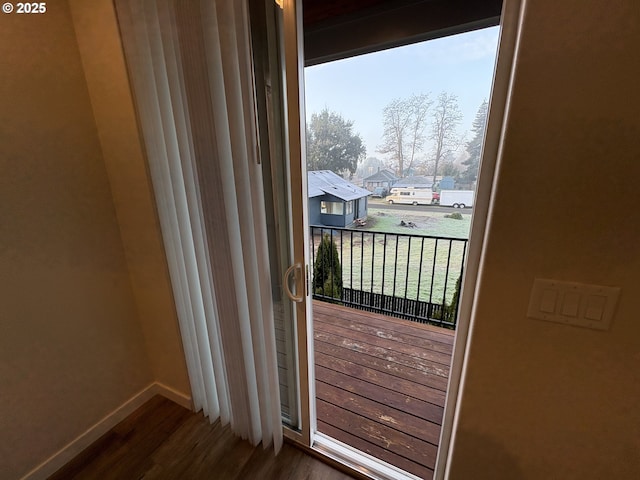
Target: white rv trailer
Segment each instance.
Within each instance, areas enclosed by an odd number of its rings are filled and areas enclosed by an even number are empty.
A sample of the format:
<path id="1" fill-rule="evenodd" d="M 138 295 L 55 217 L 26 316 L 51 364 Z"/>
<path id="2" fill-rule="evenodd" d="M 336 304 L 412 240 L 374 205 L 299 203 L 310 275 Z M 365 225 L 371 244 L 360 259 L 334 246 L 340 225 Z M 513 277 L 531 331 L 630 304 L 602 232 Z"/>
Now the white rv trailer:
<path id="1" fill-rule="evenodd" d="M 390 194 L 386 197 L 386 201 L 390 204 L 410 204 L 414 205 L 425 204 L 431 204 L 433 201 L 433 192 L 429 189 L 418 189 L 410 187 L 405 188 L 392 188 Z"/>

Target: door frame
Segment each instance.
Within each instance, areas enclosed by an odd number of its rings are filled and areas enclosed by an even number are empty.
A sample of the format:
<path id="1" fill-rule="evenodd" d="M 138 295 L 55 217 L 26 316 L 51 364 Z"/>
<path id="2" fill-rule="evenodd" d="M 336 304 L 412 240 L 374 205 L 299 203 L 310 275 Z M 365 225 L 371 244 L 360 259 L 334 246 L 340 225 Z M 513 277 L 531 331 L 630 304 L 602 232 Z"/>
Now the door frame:
<path id="1" fill-rule="evenodd" d="M 291 227 L 293 263 L 301 266 L 303 274 L 297 276 L 297 292 L 304 292 L 303 301 L 295 303 L 295 320 L 299 402 L 299 416 L 300 432 L 284 427 L 285 436 L 310 449 L 314 442 L 314 434 L 317 429 L 315 406 L 315 388 L 312 314 L 311 309 L 311 297 L 309 289 L 309 223 L 307 207 L 307 181 L 303 162 L 306 157 L 306 153 L 304 137 L 306 129 L 304 94 L 304 68 L 302 26 L 302 9 L 299 0 L 283 0 L 282 5 L 282 45 L 284 49 L 285 92 L 284 101 L 286 105 L 285 129 L 290 183 L 287 188 L 290 193 Z"/>
<path id="2" fill-rule="evenodd" d="M 520 36 L 527 0 L 503 0 L 498 48 L 490 97 L 487 124 L 482 149 L 480 166 L 477 179 L 473 213 L 465 271 L 460 296 L 457 325 L 448 385 L 440 440 L 434 473 L 434 479 L 447 479 L 451 466 L 451 453 L 455 444 L 460 408 L 468 365 L 468 355 L 474 326 L 476 322 L 475 307 L 481 288 L 480 274 L 482 270 L 484 252 L 491 215 L 502 152 L 503 134 L 507 124 L 513 80 L 516 70 Z"/>
<path id="3" fill-rule="evenodd" d="M 437 458 L 434 473 L 434 479 L 444 479 L 449 475 L 452 449 L 455 444 L 460 404 L 464 389 L 469 347 L 475 321 L 475 305 L 481 285 L 479 278 L 482 267 L 484 247 L 488 233 L 498 171 L 501 160 L 503 132 L 507 123 L 512 84 L 516 69 L 520 34 L 527 0 L 503 0 L 498 48 L 489 103 L 488 119 L 482 151 L 465 271 L 460 297 L 459 316 Z M 316 434 L 315 389 L 313 354 L 313 328 L 311 312 L 311 296 L 308 288 L 309 256 L 306 248 L 309 244 L 308 215 L 306 211 L 307 181 L 303 166 L 305 121 L 304 98 L 304 68 L 301 0 L 284 0 L 282 5 L 283 19 L 283 41 L 286 77 L 287 142 L 289 157 L 292 203 L 292 225 L 294 261 L 304 266 L 305 272 L 298 287 L 305 290 L 304 301 L 296 304 L 296 325 L 297 329 L 301 432 L 297 432 L 285 427 L 285 436 L 318 453 L 366 475 L 376 460 L 352 448 L 333 442 L 326 435 Z M 394 478 L 394 469 L 380 471 L 373 469 L 384 478 Z M 287 99 L 298 99 L 291 103 Z"/>

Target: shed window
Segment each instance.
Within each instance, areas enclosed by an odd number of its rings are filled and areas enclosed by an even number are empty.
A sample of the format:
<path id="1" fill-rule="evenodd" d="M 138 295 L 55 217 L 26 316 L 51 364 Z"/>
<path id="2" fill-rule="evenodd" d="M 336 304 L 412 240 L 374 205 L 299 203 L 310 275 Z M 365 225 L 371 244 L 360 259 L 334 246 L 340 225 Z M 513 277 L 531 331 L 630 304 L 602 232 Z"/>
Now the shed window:
<path id="1" fill-rule="evenodd" d="M 321 213 L 324 214 L 339 215 L 343 215 L 343 202 L 335 202 L 321 201 Z"/>

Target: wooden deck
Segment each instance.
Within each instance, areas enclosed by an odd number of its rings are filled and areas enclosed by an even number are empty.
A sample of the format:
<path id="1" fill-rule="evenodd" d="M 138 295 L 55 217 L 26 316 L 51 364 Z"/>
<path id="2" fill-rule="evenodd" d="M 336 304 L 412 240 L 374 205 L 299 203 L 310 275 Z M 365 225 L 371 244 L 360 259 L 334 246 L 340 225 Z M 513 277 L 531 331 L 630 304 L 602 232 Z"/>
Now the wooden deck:
<path id="1" fill-rule="evenodd" d="M 436 458 L 454 336 L 453 331 L 322 302 L 314 301 L 313 308 L 315 347 L 316 387 L 318 430 L 338 440 L 422 478 L 431 479 Z"/>

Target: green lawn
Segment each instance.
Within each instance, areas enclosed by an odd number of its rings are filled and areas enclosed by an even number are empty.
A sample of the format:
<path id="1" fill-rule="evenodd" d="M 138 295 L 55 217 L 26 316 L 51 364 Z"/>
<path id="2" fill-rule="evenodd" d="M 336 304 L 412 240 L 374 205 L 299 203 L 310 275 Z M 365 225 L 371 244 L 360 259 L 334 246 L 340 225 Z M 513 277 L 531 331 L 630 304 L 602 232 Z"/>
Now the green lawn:
<path id="1" fill-rule="evenodd" d="M 378 209 L 371 206 L 368 210 L 368 214 L 366 230 L 377 231 L 392 233 L 407 233 L 443 237 L 464 238 L 468 238 L 470 229 L 471 219 L 471 213 L 462 213 L 463 219 L 459 220 L 445 218 L 446 213 L 434 212 L 411 212 L 410 209 L 403 211 Z M 411 221 L 418 226 L 415 228 L 408 228 L 400 225 L 401 220 L 407 222 Z"/>
<path id="2" fill-rule="evenodd" d="M 471 214 L 463 214 L 462 221 L 443 217 L 446 213 L 401 211 L 370 208 L 366 226 L 353 233 L 333 230 L 333 239 L 338 251 L 342 268 L 343 287 L 441 304 L 445 301 L 450 303 L 455 291 L 455 285 L 461 271 L 466 242 L 459 240 L 468 238 Z M 404 227 L 399 224 L 401 220 L 415 223 L 415 228 Z M 321 236 L 316 235 L 314 241 L 316 249 Z M 424 236 L 445 237 L 436 239 Z"/>

